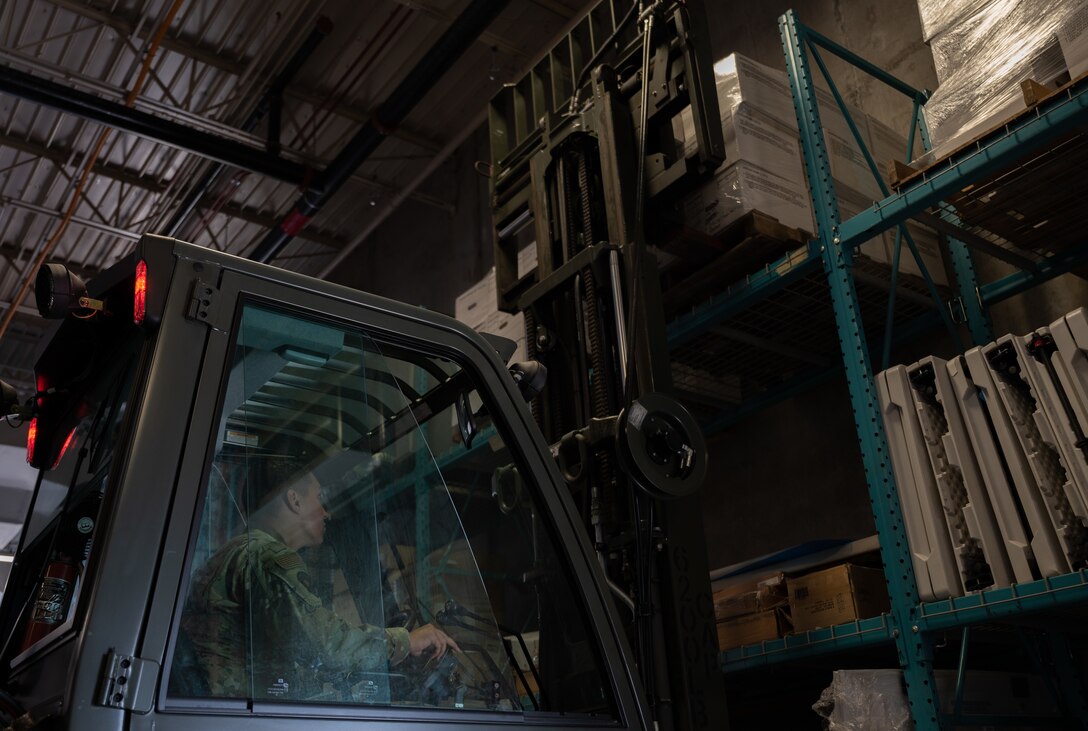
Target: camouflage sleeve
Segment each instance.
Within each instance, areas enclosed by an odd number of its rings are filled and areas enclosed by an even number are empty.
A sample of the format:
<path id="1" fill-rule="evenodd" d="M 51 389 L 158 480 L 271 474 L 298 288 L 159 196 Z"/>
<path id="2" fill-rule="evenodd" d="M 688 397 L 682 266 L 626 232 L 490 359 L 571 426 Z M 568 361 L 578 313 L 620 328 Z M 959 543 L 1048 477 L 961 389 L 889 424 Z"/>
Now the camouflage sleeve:
<path id="1" fill-rule="evenodd" d="M 391 665 L 396 665 L 406 658 L 410 650 L 410 641 L 409 632 L 403 628 L 389 628 L 385 630 L 390 647 L 390 653 L 389 657 Z"/>
<path id="2" fill-rule="evenodd" d="M 281 544 L 279 550 L 268 550 L 260 559 L 262 591 L 270 604 L 266 619 L 275 625 L 270 636 L 279 638 L 286 643 L 294 641 L 295 635 L 302 634 L 306 643 L 319 658 L 322 665 L 331 670 L 385 670 L 389 664 L 400 662 L 408 653 L 408 633 L 402 629 L 385 629 L 366 625 L 359 627 L 351 625 L 323 605 L 321 601 L 306 585 L 306 567 L 298 553 Z"/>

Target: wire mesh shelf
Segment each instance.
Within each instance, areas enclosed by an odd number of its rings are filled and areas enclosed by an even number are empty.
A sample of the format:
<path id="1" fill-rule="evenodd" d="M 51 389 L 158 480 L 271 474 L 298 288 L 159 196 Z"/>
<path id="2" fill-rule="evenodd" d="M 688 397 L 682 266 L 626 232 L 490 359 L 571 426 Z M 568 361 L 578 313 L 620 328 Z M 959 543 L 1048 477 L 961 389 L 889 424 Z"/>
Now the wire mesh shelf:
<path id="1" fill-rule="evenodd" d="M 810 266 L 807 272 L 760 300 L 758 304 L 707 325 L 704 335 L 671 349 L 675 387 L 696 417 L 711 418 L 724 406 L 737 405 L 797 379 L 840 366 L 841 352 L 833 311 L 827 305 L 829 298 L 826 276 L 820 266 Z M 890 288 L 890 266 L 859 255 L 855 259 L 856 288 L 866 333 L 874 345 L 883 332 Z M 898 279 L 894 326 L 904 326 L 937 311 L 922 279 L 902 273 Z M 791 254 L 795 266 L 801 265 L 796 256 L 799 250 Z"/>

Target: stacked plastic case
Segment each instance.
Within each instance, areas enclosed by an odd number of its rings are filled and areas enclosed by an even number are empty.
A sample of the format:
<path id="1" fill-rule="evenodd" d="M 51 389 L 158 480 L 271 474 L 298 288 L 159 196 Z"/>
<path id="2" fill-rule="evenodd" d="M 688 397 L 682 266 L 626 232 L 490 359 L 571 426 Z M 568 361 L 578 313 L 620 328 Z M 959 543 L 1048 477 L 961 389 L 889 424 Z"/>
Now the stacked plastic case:
<path id="1" fill-rule="evenodd" d="M 921 599 L 926 601 L 962 595 L 966 592 L 1053 576 L 1088 565 L 1088 313 L 1081 308 L 1027 336 L 1006 336 L 950 360 L 929 357 L 909 366 L 896 366 L 878 374 L 877 382 L 895 477 Z"/>

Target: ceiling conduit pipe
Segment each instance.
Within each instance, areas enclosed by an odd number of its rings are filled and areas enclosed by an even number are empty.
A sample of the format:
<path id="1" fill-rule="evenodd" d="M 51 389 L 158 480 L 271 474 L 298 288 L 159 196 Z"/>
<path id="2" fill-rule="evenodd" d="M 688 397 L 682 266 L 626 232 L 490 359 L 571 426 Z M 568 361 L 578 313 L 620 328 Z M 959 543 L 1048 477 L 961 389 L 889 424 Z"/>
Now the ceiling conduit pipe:
<path id="1" fill-rule="evenodd" d="M 305 192 L 281 221 L 258 245 L 248 258 L 265 263 L 271 261 L 339 189 L 396 127 L 503 9 L 509 0 L 473 0 L 465 10 L 376 110 L 371 118 Z"/>
<path id="2" fill-rule="evenodd" d="M 321 16 L 317 20 L 314 28 L 272 82 L 257 106 L 243 122 L 240 129 L 248 133 L 252 132 L 273 106 L 281 103 L 284 90 L 298 71 L 310 57 L 324 38 L 332 32 L 333 24 L 329 18 Z M 221 163 L 214 163 L 188 192 L 171 219 L 161 231 L 162 235 L 173 237 L 180 231 L 209 189 L 213 186 L 227 166 Z"/>
<path id="3" fill-rule="evenodd" d="M 154 141 L 286 182 L 297 184 L 305 180 L 309 172 L 303 165 L 231 139 L 199 130 L 47 79 L 0 64 L 0 93 L 5 93 Z"/>

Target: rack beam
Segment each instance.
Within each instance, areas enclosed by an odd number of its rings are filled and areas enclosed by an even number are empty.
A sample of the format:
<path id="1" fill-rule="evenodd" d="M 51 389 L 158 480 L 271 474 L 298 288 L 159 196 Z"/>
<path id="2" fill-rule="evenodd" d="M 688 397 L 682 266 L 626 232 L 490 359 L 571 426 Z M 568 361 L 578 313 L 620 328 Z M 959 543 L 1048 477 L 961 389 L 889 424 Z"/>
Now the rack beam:
<path id="1" fill-rule="evenodd" d="M 1007 166 L 1009 162 L 1038 149 L 1081 125 L 1088 110 L 1088 78 L 1082 78 L 1036 106 L 1031 114 L 1013 120 L 981 138 L 971 146 L 953 155 L 921 174 L 916 182 L 842 223 L 838 236 L 843 246 L 854 247 L 870 239 L 876 234 L 904 221 L 919 212 L 958 192 L 967 181 L 980 179 Z"/>
<path id="2" fill-rule="evenodd" d="M 1088 245 L 1082 245 L 1063 253 L 1051 256 L 1039 263 L 1034 271 L 1020 271 L 1001 279 L 979 287 L 978 296 L 985 308 L 994 304 L 1026 291 L 1044 282 L 1088 264 Z"/>
<path id="3" fill-rule="evenodd" d="M 967 625 L 1008 619 L 1028 613 L 1039 612 L 1088 602 L 1088 572 L 1081 571 L 1017 585 L 995 588 L 961 597 L 921 604 L 919 618 L 915 626 L 919 632 L 929 632 Z"/>
<path id="4" fill-rule="evenodd" d="M 789 635 L 783 638 L 735 648 L 722 652 L 721 660 L 723 672 L 736 672 L 804 658 L 809 658 L 893 642 L 893 632 L 888 615 L 876 617 Z"/>

